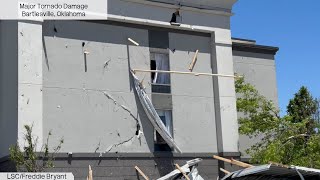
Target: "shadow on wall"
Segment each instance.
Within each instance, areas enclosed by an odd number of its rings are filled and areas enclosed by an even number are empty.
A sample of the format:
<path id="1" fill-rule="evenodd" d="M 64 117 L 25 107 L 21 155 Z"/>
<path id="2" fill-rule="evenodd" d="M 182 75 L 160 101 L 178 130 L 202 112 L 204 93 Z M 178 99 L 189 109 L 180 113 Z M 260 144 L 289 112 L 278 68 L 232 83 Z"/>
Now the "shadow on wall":
<path id="1" fill-rule="evenodd" d="M 0 158 L 0 172 L 17 172 L 17 169 L 15 165 L 12 161 L 9 160 L 9 157 L 4 157 L 2 161 Z"/>
<path id="2" fill-rule="evenodd" d="M 210 47 L 206 45 L 200 44 L 194 45 L 194 38 L 204 37 L 208 39 L 211 35 L 207 33 L 203 33 L 170 29 L 160 28 L 148 26 L 131 24 L 127 24 L 115 22 L 107 21 L 44 21 L 43 26 L 43 32 L 44 36 L 63 38 L 70 39 L 74 39 L 83 41 L 87 41 L 107 43 L 115 44 L 128 45 L 128 41 L 127 38 L 131 38 L 137 41 L 141 47 L 149 47 L 149 43 L 147 39 L 140 39 L 136 38 L 144 35 L 146 30 L 166 31 L 166 32 L 190 35 L 189 39 L 180 39 L 186 43 L 181 43 L 178 41 L 170 46 L 173 53 L 177 50 L 184 51 L 195 52 L 195 46 L 203 53 L 211 53 Z M 132 28 L 136 29 L 133 32 Z"/>
<path id="3" fill-rule="evenodd" d="M 18 69 L 19 65 L 18 60 L 18 37 L 23 36 L 23 32 L 18 33 L 18 21 L 10 20 L 2 20 L 0 23 L 0 88 L 0 158 L 9 154 L 9 146 L 16 144 L 18 137 L 18 94 L 18 82 L 19 84 L 18 75 Z"/>
<path id="4" fill-rule="evenodd" d="M 93 23 L 86 21 L 44 21 L 43 26 L 43 32 L 44 36 L 63 38 L 70 39 L 74 39 L 84 41 L 100 42 L 105 43 L 128 45 L 127 37 L 134 37 L 141 36 L 144 32 L 142 29 L 141 32 L 133 31 L 129 28 L 122 27 L 118 26 L 112 26 L 105 24 Z M 139 41 L 140 46 L 148 46 L 148 41 Z"/>
<path id="5" fill-rule="evenodd" d="M 43 33 L 42 35 L 42 39 L 43 51 L 45 60 L 46 66 L 48 70 L 49 71 L 50 71 L 50 67 L 48 57 L 46 45 Z"/>

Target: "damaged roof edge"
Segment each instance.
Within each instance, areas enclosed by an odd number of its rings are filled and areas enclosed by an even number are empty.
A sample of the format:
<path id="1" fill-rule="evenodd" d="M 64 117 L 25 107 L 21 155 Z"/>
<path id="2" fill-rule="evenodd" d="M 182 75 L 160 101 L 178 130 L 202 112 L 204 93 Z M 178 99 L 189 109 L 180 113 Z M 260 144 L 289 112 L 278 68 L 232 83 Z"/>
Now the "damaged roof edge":
<path id="1" fill-rule="evenodd" d="M 232 38 L 232 47 L 233 51 L 241 51 L 257 53 L 267 54 L 276 55 L 276 54 L 279 50 L 279 48 L 278 47 L 261 45 L 257 45 L 255 40 L 242 39 L 238 38 Z"/>

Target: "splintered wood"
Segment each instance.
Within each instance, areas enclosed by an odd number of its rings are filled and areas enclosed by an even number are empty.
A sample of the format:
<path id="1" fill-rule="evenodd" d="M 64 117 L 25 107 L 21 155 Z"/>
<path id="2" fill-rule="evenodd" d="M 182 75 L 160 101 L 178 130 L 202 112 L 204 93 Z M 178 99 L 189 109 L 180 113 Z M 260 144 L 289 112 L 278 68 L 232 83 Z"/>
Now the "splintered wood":
<path id="1" fill-rule="evenodd" d="M 235 163 L 239 166 L 245 167 L 246 168 L 254 167 L 255 166 L 239 161 L 232 158 L 231 161 Z"/>
<path id="2" fill-rule="evenodd" d="M 128 38 L 128 40 L 137 46 L 139 46 L 139 43 L 138 43 L 132 39 L 130 38 Z"/>
<path id="3" fill-rule="evenodd" d="M 199 52 L 199 50 L 196 50 L 195 54 L 191 63 L 189 67 L 189 70 L 192 72 L 196 63 L 198 54 Z"/>
<path id="4" fill-rule="evenodd" d="M 149 178 L 141 171 L 143 170 L 139 170 L 141 169 L 137 166 L 135 166 L 135 168 L 138 172 L 145 180 L 149 180 Z"/>
<path id="5" fill-rule="evenodd" d="M 230 174 L 230 172 L 222 168 L 220 168 L 220 172 L 221 171 L 226 174 Z"/>
<path id="6" fill-rule="evenodd" d="M 175 164 L 176 168 L 180 171 L 187 180 L 191 180 L 190 179 L 186 174 L 181 168 L 178 164 Z"/>
<path id="7" fill-rule="evenodd" d="M 90 164 L 89 167 L 89 172 L 88 173 L 87 180 L 93 180 L 93 174 Z"/>

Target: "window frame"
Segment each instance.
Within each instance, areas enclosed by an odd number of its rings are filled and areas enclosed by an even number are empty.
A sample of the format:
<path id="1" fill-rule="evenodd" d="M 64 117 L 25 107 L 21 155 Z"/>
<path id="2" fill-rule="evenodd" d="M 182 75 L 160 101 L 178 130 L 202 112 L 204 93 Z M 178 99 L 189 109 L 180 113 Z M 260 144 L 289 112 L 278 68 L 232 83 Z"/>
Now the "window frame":
<path id="1" fill-rule="evenodd" d="M 165 120 L 166 121 L 165 125 L 168 124 L 169 124 L 170 127 L 169 128 L 170 133 L 172 137 L 173 138 L 174 138 L 173 129 L 173 116 L 172 109 L 156 109 L 156 110 L 159 116 L 160 113 L 158 112 L 162 111 L 164 115 L 165 114 L 167 114 L 164 112 L 169 112 L 170 116 L 171 117 Z M 160 148 L 161 149 L 160 145 L 161 146 L 165 148 L 163 149 L 166 149 L 166 146 L 169 147 L 165 141 L 163 139 L 162 141 L 158 139 L 157 140 L 157 135 L 159 138 L 159 136 L 161 137 L 155 129 L 154 130 L 154 144 L 155 146 L 159 146 Z M 164 150 L 165 152 L 169 152 L 174 151 L 170 148 L 167 148 L 167 150 Z M 170 122 L 169 123 L 167 122 L 170 118 Z M 162 150 L 158 150 L 161 152 L 161 151 L 164 151 Z M 157 151 L 156 149 L 155 151 Z M 170 149 L 170 151 L 169 150 Z"/>
<path id="2" fill-rule="evenodd" d="M 171 92 L 171 74 L 169 74 L 169 84 L 165 84 L 153 83 L 152 75 L 153 73 L 150 74 L 151 79 L 152 93 L 159 93 L 170 94 Z M 151 68 L 151 61 L 156 61 L 155 58 L 155 54 L 165 54 L 168 58 L 168 64 L 169 70 L 168 68 L 169 72 L 171 68 L 170 65 L 170 53 L 169 49 L 155 48 L 149 48 L 150 54 L 150 70 Z M 164 89 L 162 90 L 153 90 L 155 89 Z"/>

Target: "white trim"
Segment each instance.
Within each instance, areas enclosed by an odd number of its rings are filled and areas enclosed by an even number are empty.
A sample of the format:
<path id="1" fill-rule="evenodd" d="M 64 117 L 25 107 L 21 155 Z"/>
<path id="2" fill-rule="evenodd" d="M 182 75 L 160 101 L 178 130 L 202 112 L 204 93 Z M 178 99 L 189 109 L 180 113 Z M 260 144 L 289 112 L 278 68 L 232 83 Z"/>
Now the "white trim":
<path id="1" fill-rule="evenodd" d="M 121 22 L 134 23 L 132 24 L 148 25 L 158 27 L 168 28 L 182 30 L 194 31 L 197 32 L 210 33 L 214 32 L 217 28 L 208 27 L 202 26 L 195 26 L 186 24 L 182 24 L 179 26 L 172 26 L 169 22 L 165 22 L 161 21 L 151 20 L 139 18 L 129 17 L 117 15 L 108 14 L 108 20 L 111 20 Z"/>

